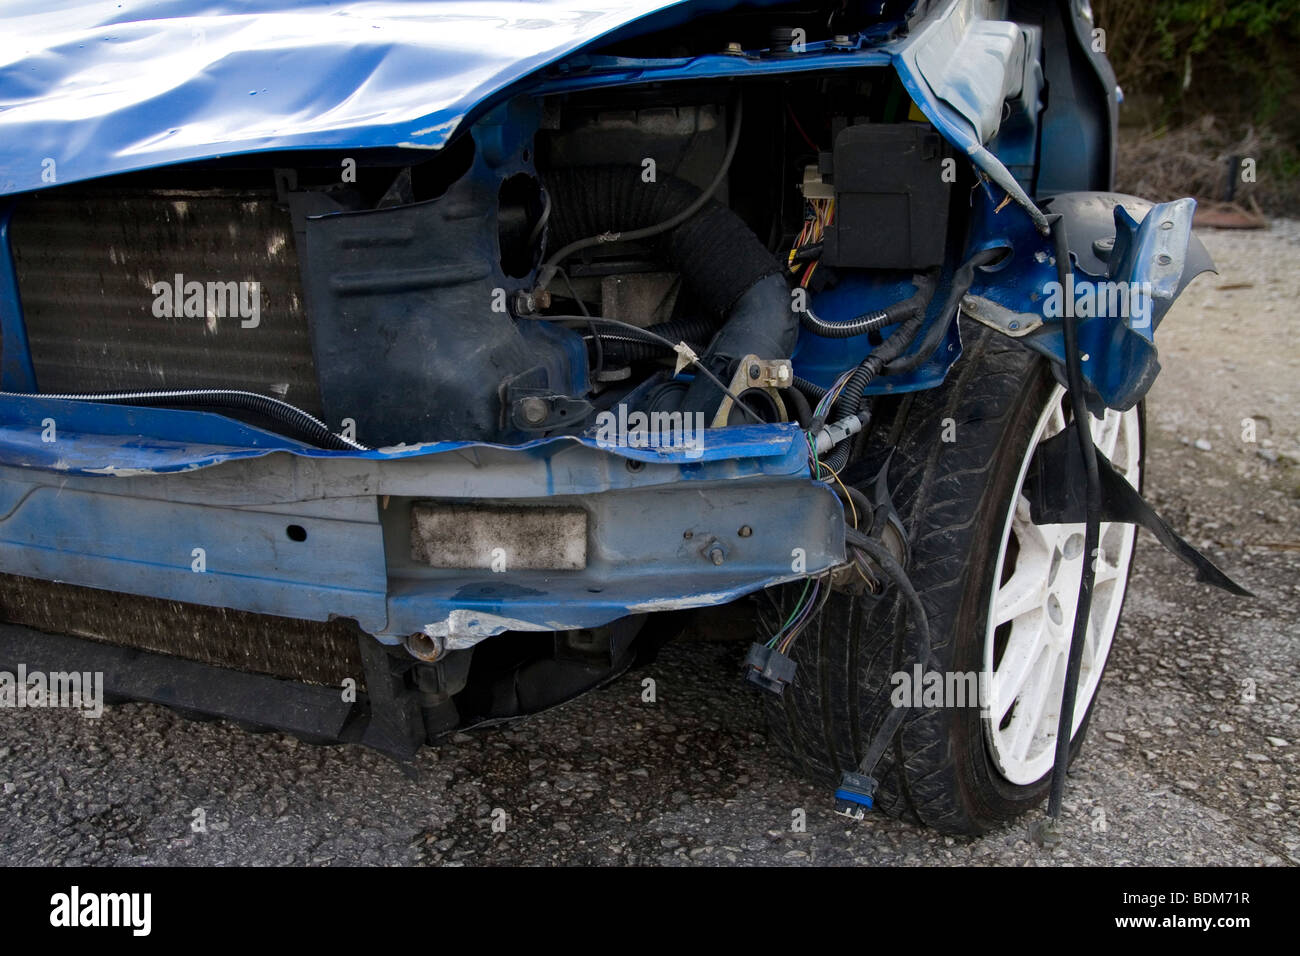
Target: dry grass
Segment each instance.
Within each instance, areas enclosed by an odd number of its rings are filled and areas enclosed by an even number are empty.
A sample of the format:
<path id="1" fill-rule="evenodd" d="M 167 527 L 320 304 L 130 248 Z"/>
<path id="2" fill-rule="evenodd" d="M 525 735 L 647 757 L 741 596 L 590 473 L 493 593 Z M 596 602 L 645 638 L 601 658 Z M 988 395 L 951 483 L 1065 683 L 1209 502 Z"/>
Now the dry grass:
<path id="1" fill-rule="evenodd" d="M 1300 210 L 1300 178 L 1288 174 L 1283 145 L 1270 132 L 1249 127 L 1235 132 L 1209 114 L 1192 124 L 1175 130 L 1121 130 L 1117 189 L 1161 202 L 1191 195 L 1199 200 L 1228 200 L 1230 175 L 1235 177 L 1233 200 L 1244 208 L 1273 215 L 1296 215 Z M 1242 159 L 1255 160 L 1255 182 L 1242 182 Z"/>

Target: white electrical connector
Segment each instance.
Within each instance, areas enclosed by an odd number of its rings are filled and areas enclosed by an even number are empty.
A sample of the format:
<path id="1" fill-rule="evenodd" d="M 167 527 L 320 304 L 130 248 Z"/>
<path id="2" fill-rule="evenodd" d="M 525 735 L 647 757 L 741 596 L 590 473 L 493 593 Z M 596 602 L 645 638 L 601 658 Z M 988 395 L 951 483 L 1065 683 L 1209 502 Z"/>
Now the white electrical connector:
<path id="1" fill-rule="evenodd" d="M 825 425 L 815 436 L 815 446 L 816 452 L 819 457 L 828 452 L 841 442 L 862 430 L 864 422 L 856 415 L 850 415 L 836 422 Z"/>
<path id="2" fill-rule="evenodd" d="M 821 173 L 817 165 L 809 165 L 805 167 L 800 188 L 805 200 L 827 200 L 835 198 L 834 187 L 823 181 Z"/>

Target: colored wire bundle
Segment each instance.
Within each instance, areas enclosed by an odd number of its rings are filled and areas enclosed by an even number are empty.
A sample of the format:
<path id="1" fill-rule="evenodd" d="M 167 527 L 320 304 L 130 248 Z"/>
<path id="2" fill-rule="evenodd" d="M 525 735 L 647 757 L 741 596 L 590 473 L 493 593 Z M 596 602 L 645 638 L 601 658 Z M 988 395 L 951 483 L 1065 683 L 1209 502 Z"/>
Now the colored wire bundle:
<path id="1" fill-rule="evenodd" d="M 806 201 L 806 209 L 803 227 L 788 255 L 788 266 L 791 271 L 796 273 L 803 267 L 803 274 L 798 284 L 806 289 L 819 263 L 819 259 L 813 257 L 804 269 L 800 254 L 805 253 L 813 247 L 820 248 L 826 228 L 833 223 L 835 212 L 835 199 L 810 199 Z"/>
<path id="2" fill-rule="evenodd" d="M 807 580 L 803 590 L 793 609 L 777 632 L 767 641 L 766 646 L 777 650 L 782 654 L 786 654 L 797 638 L 820 611 L 830 597 L 829 574 L 825 574 L 819 577 Z"/>

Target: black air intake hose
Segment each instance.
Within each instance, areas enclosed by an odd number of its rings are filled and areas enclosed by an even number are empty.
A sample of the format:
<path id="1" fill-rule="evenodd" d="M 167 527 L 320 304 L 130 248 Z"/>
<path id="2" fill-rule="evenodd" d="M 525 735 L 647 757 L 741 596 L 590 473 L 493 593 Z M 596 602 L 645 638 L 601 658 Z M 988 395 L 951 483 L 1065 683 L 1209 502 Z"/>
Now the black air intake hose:
<path id="1" fill-rule="evenodd" d="M 620 331 L 600 333 L 603 349 L 604 365 L 608 368 L 621 367 L 633 362 L 673 355 L 662 343 L 648 339 L 635 339 Z M 709 342 L 717 329 L 717 323 L 708 318 L 690 317 L 649 325 L 646 330 L 673 342 L 686 342 L 692 345 L 699 345 Z"/>
<path id="2" fill-rule="evenodd" d="M 790 357 L 799 329 L 780 264 L 738 215 L 713 199 L 662 237 L 668 257 L 708 316 L 729 317 L 702 359 L 725 382 L 735 361 L 749 352 L 769 359 Z M 694 202 L 700 192 L 693 186 L 671 177 L 654 183 L 642 182 L 640 166 L 602 166 L 552 170 L 545 179 L 553 200 L 550 241 L 558 247 L 586 236 L 602 234 L 616 240 L 617 234 L 661 223 Z M 712 411 L 723 398 L 719 389 L 704 376 L 697 376 L 683 399 L 682 411 Z"/>

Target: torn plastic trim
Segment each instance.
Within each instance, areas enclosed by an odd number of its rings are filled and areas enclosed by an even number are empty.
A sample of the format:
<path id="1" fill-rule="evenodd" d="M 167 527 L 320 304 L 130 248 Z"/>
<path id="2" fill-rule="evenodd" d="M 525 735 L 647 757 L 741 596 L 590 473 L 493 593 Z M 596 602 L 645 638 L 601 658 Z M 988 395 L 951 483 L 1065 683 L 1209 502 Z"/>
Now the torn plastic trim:
<path id="1" fill-rule="evenodd" d="M 429 442 L 363 451 L 336 451 L 321 449 L 213 413 L 26 397 L 0 397 L 0 464 L 71 474 L 163 474 L 200 469 L 227 462 L 280 452 L 306 459 L 351 459 L 378 462 L 492 449 L 546 458 L 571 445 L 594 449 L 612 457 L 650 464 L 668 464 L 706 473 L 711 464 L 748 460 L 761 460 L 763 473 L 808 474 L 804 442 L 797 423 L 783 423 L 706 429 L 698 440 L 674 446 L 646 447 L 604 441 L 594 433 L 536 439 L 516 446 L 464 441 Z"/>
<path id="2" fill-rule="evenodd" d="M 555 620 L 540 622 L 471 609 L 455 608 L 444 618 L 425 625 L 421 631 L 429 637 L 442 640 L 445 650 L 466 650 L 489 638 L 508 632 L 550 632 L 603 626 L 612 620 L 596 620 L 584 613 L 578 613 L 567 624 Z M 630 614 L 642 614 L 694 609 L 725 604 L 760 588 L 754 587 L 745 589 L 731 588 L 722 590 L 683 594 L 679 596 L 653 598 L 627 604 L 623 610 Z M 805 574 L 792 574 L 774 579 L 767 586 L 774 586 L 804 579 Z"/>
<path id="3" fill-rule="evenodd" d="M 1085 520 L 1086 476 L 1072 422 L 1069 427 L 1039 445 L 1025 481 L 1025 493 L 1030 505 L 1031 519 L 1037 524 L 1080 524 Z M 1254 597 L 1253 593 L 1236 583 L 1201 552 L 1176 533 L 1129 482 L 1115 470 L 1107 458 L 1098 450 L 1097 461 L 1101 487 L 1100 521 L 1135 524 L 1147 529 L 1175 556 L 1194 570 L 1197 580 L 1238 596 Z"/>
<path id="4" fill-rule="evenodd" d="M 993 21 L 979 16 L 977 0 L 951 0 L 944 10 L 925 20 L 891 52 L 898 75 L 917 107 L 944 137 L 965 153 L 974 166 L 988 176 L 1031 220 L 1039 234 L 1046 237 L 1051 230 L 1045 213 L 1036 205 L 997 156 L 984 145 L 996 135 L 1003 97 L 996 99 L 996 116 L 988 114 L 987 87 L 1006 88 L 1011 78 L 1019 26 L 1011 22 Z M 983 70 L 971 69 L 972 55 L 984 60 Z"/>

